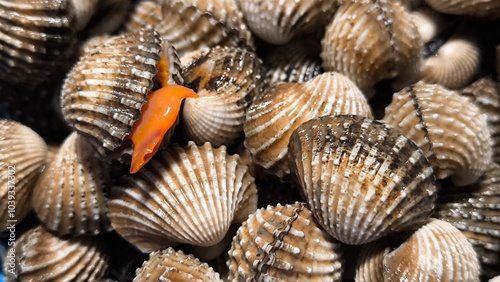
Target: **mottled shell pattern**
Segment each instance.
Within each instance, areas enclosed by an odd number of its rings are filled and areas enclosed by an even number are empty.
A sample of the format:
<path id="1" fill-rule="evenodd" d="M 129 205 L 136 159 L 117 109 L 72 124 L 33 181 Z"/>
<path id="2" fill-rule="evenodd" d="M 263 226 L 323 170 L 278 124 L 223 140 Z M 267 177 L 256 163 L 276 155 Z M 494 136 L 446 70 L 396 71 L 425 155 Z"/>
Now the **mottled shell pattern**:
<path id="1" fill-rule="evenodd" d="M 133 281 L 136 282 L 154 282 L 158 281 L 169 282 L 189 281 L 200 282 L 221 282 L 223 281 L 218 273 L 213 270 L 207 263 L 203 263 L 192 255 L 186 255 L 181 251 L 177 251 L 172 248 L 169 248 L 158 251 L 152 252 L 149 255 L 149 260 L 145 261 L 140 269 L 137 269 L 136 276 Z"/>
<path id="2" fill-rule="evenodd" d="M 371 117 L 371 110 L 364 95 L 353 82 L 343 75 L 333 72 L 326 72 L 304 83 L 286 83 L 276 84 L 266 89 L 262 95 L 257 96 L 249 108 L 244 126 L 245 138 L 244 145 L 251 153 L 254 164 L 264 168 L 270 173 L 282 178 L 289 174 L 289 170 L 287 162 L 287 146 L 291 134 L 300 124 L 316 117 L 334 114 L 354 114 Z"/>
<path id="3" fill-rule="evenodd" d="M 385 111 L 384 122 L 400 131 L 418 145 L 424 152 L 434 169 L 438 180 L 450 177 L 455 184 L 461 186 L 473 183 L 484 173 L 492 157 L 492 144 L 486 118 L 477 106 L 472 103 L 468 98 L 461 96 L 456 92 L 435 84 L 430 84 L 419 82 L 394 94 L 392 101 Z"/>
<path id="4" fill-rule="evenodd" d="M 31 211 L 32 207 L 31 198 L 33 187 L 47 162 L 48 149 L 44 140 L 35 132 L 31 129 L 17 122 L 8 120 L 0 119 L 0 168 L 2 172 L 0 175 L 0 211 L 0 232 L 5 231 L 9 224 L 9 220 L 20 221 Z"/>
<path id="5" fill-rule="evenodd" d="M 363 281 L 378 282 L 384 282 L 384 266 L 383 264 L 384 258 L 391 250 L 391 246 L 388 238 L 384 238 L 379 240 L 363 245 L 360 250 L 359 255 L 356 266 L 355 277 L 355 281 L 359 282 Z"/>
<path id="6" fill-rule="evenodd" d="M 293 177 L 318 221 L 328 233 L 341 242 L 352 245 L 365 244 L 396 231 L 405 230 L 427 219 L 434 207 L 436 189 L 433 171 L 422 151 L 409 139 L 388 125 L 361 116 L 349 115 L 337 115 L 320 117 L 307 122 L 298 127 L 291 136 L 289 146 L 289 159 Z"/>
<path id="7" fill-rule="evenodd" d="M 496 0 L 430 0 L 425 0 L 428 5 L 434 9 L 443 13 L 458 15 L 463 15 L 479 17 L 496 18 L 500 17 L 500 2 Z"/>
<path id="8" fill-rule="evenodd" d="M 33 205 L 35 211 L 45 228 L 63 235 L 68 234 L 78 235 L 103 233 L 111 230 L 111 226 L 108 218 L 107 199 L 105 195 L 109 190 L 111 183 L 108 164 L 98 159 L 93 149 L 83 136 L 74 132 L 68 136 L 59 149 L 54 159 L 43 172 L 34 189 Z"/>
<path id="9" fill-rule="evenodd" d="M 108 251 L 104 242 L 101 238 L 95 237 L 79 237 L 65 238 L 59 237 L 45 230 L 43 227 L 39 226 L 26 232 L 16 241 L 15 248 L 15 275 L 6 271 L 8 281 L 46 282 L 51 281 L 79 281 L 84 282 L 93 280 L 103 278 L 108 268 Z"/>
<path id="10" fill-rule="evenodd" d="M 233 240 L 229 255 L 228 265 L 230 270 L 228 281 L 341 281 L 342 275 L 342 253 L 340 249 L 340 244 L 336 243 L 315 221 L 311 212 L 304 203 L 296 203 L 292 205 L 284 205 L 270 206 L 258 210 L 249 217 L 238 230 L 237 234 Z"/>
<path id="11" fill-rule="evenodd" d="M 181 243 L 202 246 L 210 246 L 222 241 L 232 222 L 241 222 L 257 208 L 257 193 L 253 177 L 249 174 L 247 165 L 240 162 L 238 155 L 229 155 L 224 146 L 215 149 L 208 143 L 197 147 L 192 141 L 184 148 L 173 144 L 165 151 L 159 153 L 135 175 L 123 176 L 117 185 L 112 187 L 109 204 L 109 215 L 113 227 L 119 234 L 143 252 L 149 252 Z"/>

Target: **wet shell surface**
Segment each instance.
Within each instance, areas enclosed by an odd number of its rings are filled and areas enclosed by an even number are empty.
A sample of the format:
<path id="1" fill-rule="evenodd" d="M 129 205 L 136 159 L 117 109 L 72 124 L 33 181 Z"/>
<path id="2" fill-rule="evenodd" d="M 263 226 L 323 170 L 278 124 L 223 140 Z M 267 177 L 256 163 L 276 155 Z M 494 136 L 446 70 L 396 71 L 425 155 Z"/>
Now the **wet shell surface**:
<path id="1" fill-rule="evenodd" d="M 347 115 L 336 115 L 313 119 L 299 126 L 291 136 L 289 146 L 289 159 L 293 178 L 300 188 L 317 220 L 335 239 L 347 244 L 356 245 L 368 243 L 393 232 L 411 227 L 428 218 L 434 206 L 436 189 L 433 171 L 423 153 L 412 141 L 388 125 L 361 116 Z"/>
<path id="2" fill-rule="evenodd" d="M 111 227 L 108 216 L 107 201 L 106 195 L 111 185 L 111 180 L 109 174 L 109 165 L 100 160 L 91 146 L 86 139 L 73 131 L 64 141 L 53 160 L 47 167 L 40 177 L 34 189 L 33 205 L 35 211 L 45 228 L 64 235 L 68 234 L 77 235 L 90 234 L 94 235 L 105 232 L 110 231 Z"/>
<path id="3" fill-rule="evenodd" d="M 385 256 L 391 251 L 389 243 L 389 239 L 384 238 L 368 244 L 363 245 L 360 251 L 358 260 L 356 268 L 355 281 L 360 282 L 364 281 L 377 282 L 384 282 L 384 270 L 383 261 Z"/>
<path id="4" fill-rule="evenodd" d="M 8 120 L 0 119 L 0 168 L 2 172 L 0 175 L 0 231 L 4 231 L 12 223 L 19 222 L 32 210 L 31 198 L 33 187 L 39 176 L 45 166 L 47 161 L 48 149 L 44 140 L 35 132 L 31 129 L 17 122 Z"/>
<path id="5" fill-rule="evenodd" d="M 238 230 L 237 234 L 233 240 L 229 255 L 228 265 L 230 270 L 229 281 L 341 281 L 342 275 L 342 253 L 340 249 L 340 244 L 336 243 L 328 234 L 317 225 L 312 214 L 304 203 L 296 203 L 292 205 L 284 205 L 270 206 L 258 210 L 249 217 Z"/>
<path id="6" fill-rule="evenodd" d="M 487 278 L 491 278 L 500 274 L 500 175 L 500 165 L 491 163 L 484 175 L 480 178 L 478 182 L 470 186 L 461 188 L 455 187 L 443 187 L 443 192 L 439 195 L 436 207 L 433 216 L 451 223 L 465 235 L 476 251 L 481 265 L 481 275 Z"/>
<path id="7" fill-rule="evenodd" d="M 6 271 L 7 281 L 31 281 L 35 282 L 50 281 L 91 281 L 104 277 L 108 268 L 108 256 L 104 241 L 97 237 L 81 237 L 65 238 L 57 237 L 40 226 L 26 232 L 16 241 L 15 248 L 15 275 Z"/>
<path id="8" fill-rule="evenodd" d="M 273 44 L 285 44 L 293 38 L 304 34 L 316 32 L 328 24 L 336 10 L 337 6 L 336 1 L 328 0 L 312 0 L 306 1 L 284 0 L 235 0 L 240 8 L 249 27 L 255 35 L 267 42 Z"/>
<path id="9" fill-rule="evenodd" d="M 253 97 L 261 92 L 264 77 L 261 60 L 253 52 L 234 47 L 215 47 L 194 57 L 190 63 L 186 63 L 183 73 L 185 85 L 195 90 L 199 98 L 185 100 L 180 127 L 188 140 L 192 140 L 199 145 L 208 142 L 215 146 L 232 146 L 242 141 L 244 136 L 243 127 L 248 107 Z"/>
<path id="10" fill-rule="evenodd" d="M 330 24 L 326 27 L 326 31 L 321 43 L 322 47 L 321 57 L 323 61 L 324 70 L 338 72 L 347 76 L 370 98 L 374 93 L 373 87 L 379 81 L 398 77 L 397 85 L 398 89 L 416 80 L 418 72 L 422 45 L 418 31 L 411 18 L 399 1 L 350 0 L 343 3 L 339 8 Z"/>
<path id="11" fill-rule="evenodd" d="M 443 179 L 451 176 L 452 181 L 457 185 L 461 186 L 473 183 L 483 174 L 491 160 L 492 154 L 492 144 L 486 118 L 476 106 L 469 99 L 438 85 L 419 82 L 394 94 L 392 101 L 386 108 L 383 121 L 389 125 L 400 130 L 406 136 L 418 145 L 424 152 L 434 169 L 438 179 Z"/>
<path id="12" fill-rule="evenodd" d="M 221 276 L 205 263 L 203 263 L 192 255 L 186 255 L 181 251 L 177 251 L 172 248 L 168 248 L 163 250 L 152 252 L 149 256 L 149 260 L 145 261 L 140 269 L 136 270 L 136 276 L 133 281 L 136 282 L 144 282 L 148 281 L 152 282 L 161 281 L 170 281 L 175 282 L 180 281 L 211 282 L 222 282 Z"/>
<path id="13" fill-rule="evenodd" d="M 288 141 L 292 133 L 300 124 L 316 117 L 333 114 L 356 114 L 371 117 L 371 110 L 364 95 L 353 82 L 343 75 L 332 72 L 326 72 L 302 84 L 296 83 L 287 83 L 277 84 L 267 89 L 263 94 L 256 97 L 248 111 L 246 121 L 244 125 L 245 139 L 244 144 L 251 154 L 255 164 L 264 168 L 270 173 L 282 178 L 289 174 L 289 170 L 287 162 Z"/>
<path id="14" fill-rule="evenodd" d="M 500 2 L 496 0 L 473 0 L 475 1 L 467 0 L 425 0 L 428 5 L 434 9 L 443 13 L 458 15 L 463 15 L 479 17 L 497 18 L 500 17 Z"/>
<path id="15" fill-rule="evenodd" d="M 241 163 L 238 155 L 228 155 L 224 146 L 215 149 L 208 143 L 198 146 L 191 141 L 184 149 L 173 143 L 166 151 L 160 152 L 135 175 L 123 176 L 118 184 L 111 189 L 111 198 L 109 202 L 110 217 L 112 225 L 119 234 L 143 252 L 153 251 L 180 243 L 202 246 L 210 246 L 222 241 L 232 222 L 242 222 L 257 206 L 257 192 L 253 177 L 249 174 L 247 165 Z"/>
<path id="16" fill-rule="evenodd" d="M 429 222 L 420 228 L 407 239 L 403 244 L 384 257 L 384 281 L 406 281 L 410 282 L 425 281 L 479 281 L 479 264 L 474 250 L 463 234 L 449 223 L 441 220 L 434 219 L 430 219 Z"/>

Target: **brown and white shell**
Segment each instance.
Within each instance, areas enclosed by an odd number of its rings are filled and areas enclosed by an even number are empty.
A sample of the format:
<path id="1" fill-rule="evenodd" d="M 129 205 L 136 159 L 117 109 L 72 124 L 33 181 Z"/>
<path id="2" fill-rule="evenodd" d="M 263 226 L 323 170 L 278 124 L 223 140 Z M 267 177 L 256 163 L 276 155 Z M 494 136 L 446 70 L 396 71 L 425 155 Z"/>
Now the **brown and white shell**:
<path id="1" fill-rule="evenodd" d="M 5 230 L 12 223 L 19 223 L 32 209 L 31 198 L 33 187 L 47 162 L 48 150 L 45 141 L 35 132 L 31 129 L 17 122 L 8 120 L 0 119 L 0 167 L 1 171 L 0 176 L 0 232 Z"/>
<path id="2" fill-rule="evenodd" d="M 251 51 L 245 49 L 233 47 L 216 47 L 204 52 L 200 52 L 196 56 L 191 53 L 191 61 L 185 60 L 186 65 L 183 71 L 184 85 L 194 89 L 198 95 L 198 99 L 188 99 L 184 101 L 180 128 L 188 140 L 192 140 L 199 145 L 208 142 L 217 147 L 223 145 L 230 147 L 242 141 L 244 136 L 243 129 L 247 111 L 252 98 L 262 91 L 264 76 L 261 60 Z"/>
<path id="3" fill-rule="evenodd" d="M 384 257 L 384 281 L 406 281 L 410 282 L 425 281 L 479 281 L 479 263 L 475 252 L 471 245 L 463 234 L 451 224 L 441 220 L 432 219 L 410 236 L 403 244 Z"/>
<path id="4" fill-rule="evenodd" d="M 478 17 L 496 18 L 500 17 L 500 2 L 496 0 L 473 0 L 475 1 L 467 0 L 425 0 L 428 5 L 434 9 L 443 13 L 458 15 L 464 15 Z"/>
<path id="5" fill-rule="evenodd" d="M 302 35 L 319 31 L 329 23 L 336 10 L 338 5 L 336 0 L 310 0 L 306 1 L 286 0 L 235 0 L 240 8 L 251 31 L 257 36 L 268 43 L 275 44 L 285 44 L 293 38 Z"/>
<path id="6" fill-rule="evenodd" d="M 263 94 L 256 97 L 249 108 L 244 126 L 245 138 L 244 145 L 250 151 L 254 163 L 266 169 L 270 173 L 282 178 L 289 174 L 289 168 L 287 162 L 288 141 L 292 133 L 300 124 L 316 117 L 334 114 L 355 114 L 370 117 L 372 116 L 370 107 L 364 95 L 352 81 L 343 75 L 333 72 L 326 72 L 304 83 L 282 83 L 269 87 Z"/>
<path id="7" fill-rule="evenodd" d="M 149 254 L 149 260 L 145 261 L 140 269 L 136 269 L 136 276 L 133 281 L 136 282 L 144 282 L 169 281 L 176 282 L 180 281 L 211 282 L 222 282 L 219 273 L 215 272 L 207 263 L 203 263 L 197 258 L 192 255 L 186 255 L 181 251 L 177 251 L 172 248 L 169 248 L 153 252 Z"/>
<path id="8" fill-rule="evenodd" d="M 435 179 L 432 168 L 420 148 L 409 139 L 388 125 L 365 117 L 352 115 L 339 115 L 315 118 L 299 126 L 290 137 L 289 150 L 289 159 L 293 178 L 300 188 L 317 220 L 330 235 L 344 243 L 354 245 L 364 244 L 375 240 L 396 231 L 400 231 L 416 225 L 428 218 L 434 206 L 436 195 Z"/>
<path id="9" fill-rule="evenodd" d="M 355 281 L 360 282 L 364 281 L 377 282 L 384 282 L 384 269 L 383 262 L 384 258 L 391 250 L 388 238 L 384 238 L 364 245 L 361 248 L 357 262 L 355 276 Z"/>
<path id="10" fill-rule="evenodd" d="M 232 222 L 241 222 L 257 208 L 257 192 L 253 178 L 248 171 L 248 166 L 241 163 L 238 155 L 229 155 L 224 146 L 215 149 L 208 143 L 198 147 L 191 141 L 187 146 L 183 148 L 175 144 L 168 147 L 166 151 L 160 152 L 136 174 L 123 176 L 117 184 L 112 187 L 109 205 L 109 215 L 113 227 L 119 234 L 143 252 L 147 252 L 157 250 L 180 243 L 202 246 L 210 246 L 222 241 Z"/>
<path id="11" fill-rule="evenodd" d="M 336 242 L 316 223 L 312 214 L 304 203 L 296 203 L 292 205 L 284 205 L 270 206 L 258 210 L 249 217 L 238 230 L 237 234 L 233 240 L 229 255 L 228 265 L 230 270 L 229 281 L 341 281 L 343 268 L 342 252 L 340 248 L 340 244 Z"/>
<path id="12" fill-rule="evenodd" d="M 393 99 L 386 109 L 383 121 L 389 125 L 400 130 L 406 136 L 418 145 L 424 152 L 434 169 L 438 179 L 443 179 L 450 176 L 454 184 L 462 186 L 475 182 L 485 171 L 492 158 L 492 144 L 486 118 L 476 106 L 469 99 L 438 85 L 419 82 L 394 94 Z"/>
<path id="13" fill-rule="evenodd" d="M 109 173 L 109 165 L 100 160 L 91 146 L 86 139 L 73 131 L 63 142 L 54 159 L 47 167 L 40 177 L 33 191 L 34 195 L 32 202 L 35 211 L 45 228 L 63 235 L 69 234 L 73 235 L 96 234 L 110 231 L 111 227 L 108 216 L 107 200 L 106 196 L 111 185 L 111 179 Z"/>
<path id="14" fill-rule="evenodd" d="M 398 78 L 395 86 L 399 89 L 417 80 L 422 44 L 417 28 L 413 23 L 409 14 L 399 1 L 387 0 L 378 1 L 368 0 L 349 0 L 343 2 L 335 14 L 331 23 L 326 27 L 326 31 L 322 41 L 322 50 L 321 57 L 323 61 L 323 66 L 326 71 L 335 71 L 348 77 L 361 89 L 368 98 L 372 98 L 374 85 L 382 80 Z"/>
<path id="15" fill-rule="evenodd" d="M 15 248 L 14 274 L 5 270 L 7 281 L 30 281 L 34 282 L 57 281 L 93 281 L 104 277 L 108 268 L 108 251 L 102 238 L 94 237 L 75 237 L 67 238 L 59 237 L 47 231 L 43 227 L 39 226 L 26 232 L 16 241 Z M 6 263 L 5 268 L 10 267 Z"/>

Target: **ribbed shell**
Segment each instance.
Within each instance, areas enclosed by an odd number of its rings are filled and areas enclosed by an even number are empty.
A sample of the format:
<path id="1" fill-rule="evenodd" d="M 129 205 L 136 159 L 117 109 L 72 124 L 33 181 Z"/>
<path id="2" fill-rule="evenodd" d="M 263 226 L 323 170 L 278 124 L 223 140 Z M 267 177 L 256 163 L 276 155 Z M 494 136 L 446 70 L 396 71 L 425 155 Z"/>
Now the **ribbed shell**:
<path id="1" fill-rule="evenodd" d="M 415 232 L 400 246 L 384 257 L 384 281 L 406 281 L 410 282 L 443 281 L 479 281 L 479 264 L 474 250 L 463 234 L 449 223 L 441 220 L 434 219 L 430 219 L 429 222 Z"/>
<path id="2" fill-rule="evenodd" d="M 12 223 L 20 222 L 32 209 L 31 197 L 33 186 L 44 168 L 47 161 L 48 150 L 45 142 L 38 134 L 29 128 L 17 122 L 8 120 L 0 119 L 0 167 L 2 171 L 0 175 L 0 231 L 4 231 Z M 15 201 L 14 210 L 10 206 L 9 201 Z M 16 197 L 9 199 L 9 195 Z M 9 220 L 14 220 L 14 222 L 9 222 Z"/>
<path id="3" fill-rule="evenodd" d="M 486 172 L 476 184 L 463 188 L 453 187 L 448 187 L 439 195 L 435 211 L 433 216 L 451 223 L 465 235 L 474 248 L 478 255 L 481 266 L 481 273 L 483 277 L 490 278 L 500 274 L 500 168 L 498 164 L 491 163 Z"/>
<path id="4" fill-rule="evenodd" d="M 108 256 L 104 241 L 100 238 L 96 237 L 79 237 L 65 238 L 57 237 L 40 226 L 26 232 L 16 241 L 15 248 L 15 276 L 6 272 L 7 281 L 14 281 L 39 282 L 50 281 L 54 282 L 65 281 L 80 281 L 84 282 L 93 280 L 103 278 L 108 268 Z"/>
<path id="5" fill-rule="evenodd" d="M 366 281 L 373 282 L 384 282 L 384 275 L 383 277 L 384 270 L 383 261 L 385 256 L 391 251 L 388 239 L 382 239 L 362 246 L 362 247 L 359 253 L 359 256 L 356 267 L 355 281 L 360 282 Z"/>
<path id="6" fill-rule="evenodd" d="M 335 238 L 347 244 L 356 245 L 368 243 L 395 231 L 399 231 L 414 226 L 428 217 L 434 206 L 436 189 L 433 171 L 423 153 L 412 141 L 388 125 L 364 117 L 351 115 L 338 115 L 317 118 L 304 123 L 295 130 L 290 139 L 289 148 L 289 158 L 293 178 L 299 186 L 318 222 Z"/>
<path id="7" fill-rule="evenodd" d="M 35 211 L 45 228 L 63 235 L 70 234 L 74 235 L 97 234 L 110 231 L 111 227 L 108 216 L 107 199 L 106 195 L 111 185 L 111 180 L 109 174 L 109 165 L 101 161 L 85 138 L 73 132 L 64 141 L 54 159 L 43 172 L 34 189 L 33 205 Z"/>
<path id="8" fill-rule="evenodd" d="M 438 11 L 449 14 L 462 15 L 472 16 L 479 17 L 487 17 L 496 18 L 500 17 L 500 2 L 496 0 L 431 0 L 425 0 L 429 6 Z"/>
<path id="9" fill-rule="evenodd" d="M 454 183 L 461 186 L 473 183 L 483 174 L 491 160 L 492 152 L 490 134 L 487 125 L 486 117 L 482 114 L 478 107 L 465 97 L 460 96 L 457 92 L 448 90 L 441 86 L 419 82 L 394 94 L 392 101 L 386 109 L 383 121 L 389 125 L 400 130 L 405 135 L 418 145 L 425 153 L 435 171 L 437 178 L 442 179 L 451 176 Z"/>
<path id="10" fill-rule="evenodd" d="M 215 149 L 208 143 L 198 147 L 191 141 L 186 147 L 182 148 L 174 144 L 165 151 L 161 152 L 136 174 L 123 176 L 117 185 L 112 187 L 109 205 L 111 222 L 116 231 L 123 237 L 144 252 L 154 251 L 179 243 L 206 246 L 214 245 L 222 240 L 234 219 L 245 220 L 249 213 L 253 212 L 257 206 L 257 193 L 253 177 L 249 174 L 247 165 L 240 164 L 239 155 L 228 155 L 224 146 Z M 240 211 L 247 214 L 242 215 Z"/>
<path id="11" fill-rule="evenodd" d="M 273 44 L 284 44 L 294 37 L 305 34 L 316 32 L 320 30 L 329 23 L 338 5 L 336 0 L 304 0 L 300 1 L 296 0 L 236 0 L 236 2 L 241 9 L 245 19 L 249 27 L 255 35 L 267 42 Z"/>
<path id="12" fill-rule="evenodd" d="M 374 94 L 373 87 L 379 81 L 398 77 L 398 87 L 402 87 L 416 80 L 418 72 L 422 45 L 419 34 L 409 15 L 399 1 L 387 0 L 376 1 L 370 0 L 350 0 L 343 3 L 335 14 L 332 22 L 327 26 L 325 34 L 322 40 L 322 51 L 321 55 L 324 69 L 328 71 L 335 71 L 345 75 L 355 82 L 358 87 L 370 98 Z"/>
<path id="13" fill-rule="evenodd" d="M 326 72 L 302 84 L 296 83 L 287 83 L 277 84 L 267 89 L 263 94 L 256 97 L 248 111 L 246 121 L 244 125 L 245 138 L 244 145 L 250 151 L 254 163 L 265 168 L 268 172 L 281 178 L 289 174 L 289 170 L 286 157 L 288 141 L 291 134 L 300 124 L 316 117 L 333 114 L 354 114 L 372 117 L 371 110 L 365 97 L 352 81 L 340 74 L 332 72 Z"/>
<path id="14" fill-rule="evenodd" d="M 136 276 L 133 281 L 138 282 L 154 282 L 161 281 L 166 282 L 170 281 L 175 282 L 185 281 L 206 282 L 222 282 L 218 273 L 213 270 L 208 264 L 200 262 L 200 260 L 191 255 L 186 255 L 181 251 L 177 251 L 172 248 L 168 248 L 163 250 L 152 252 L 149 256 L 149 260 L 145 261 L 140 269 L 137 269 Z"/>
<path id="15" fill-rule="evenodd" d="M 410 13 L 412 20 L 418 31 L 423 44 L 427 44 L 439 35 L 440 35 L 442 31 L 450 25 L 447 16 L 444 15 L 426 6 L 418 9 Z"/>
<path id="16" fill-rule="evenodd" d="M 153 86 L 152 79 L 156 73 L 156 64 L 160 59 L 161 46 L 159 36 L 153 29 L 145 29 L 135 33 L 130 33 L 119 36 L 114 36 L 82 57 L 68 74 L 61 93 L 61 104 L 64 117 L 67 123 L 74 129 L 87 138 L 102 157 L 110 154 L 121 145 L 124 138 L 129 134 L 133 124 L 140 117 L 141 107 L 147 102 L 147 94 Z"/>
<path id="17" fill-rule="evenodd" d="M 182 113 L 182 123 L 181 128 L 188 139 L 193 141 L 199 145 L 208 142 L 217 147 L 222 145 L 231 146 L 242 141 L 244 136 L 243 129 L 247 110 L 252 98 L 261 92 L 264 77 L 261 61 L 253 52 L 234 47 L 217 47 L 197 57 L 185 67 L 183 74 L 186 86 L 196 90 L 199 97 L 195 99 L 188 99 L 184 101 L 184 107 Z"/>
<path id="18" fill-rule="evenodd" d="M 303 203 L 296 203 L 292 205 L 285 205 L 269 206 L 265 209 L 259 209 L 248 218 L 238 230 L 237 234 L 234 238 L 229 253 L 229 259 L 227 263 L 230 269 L 229 281 L 341 281 L 343 267 L 342 254 L 339 243 L 334 242 L 332 238 L 316 224 L 312 214 Z"/>

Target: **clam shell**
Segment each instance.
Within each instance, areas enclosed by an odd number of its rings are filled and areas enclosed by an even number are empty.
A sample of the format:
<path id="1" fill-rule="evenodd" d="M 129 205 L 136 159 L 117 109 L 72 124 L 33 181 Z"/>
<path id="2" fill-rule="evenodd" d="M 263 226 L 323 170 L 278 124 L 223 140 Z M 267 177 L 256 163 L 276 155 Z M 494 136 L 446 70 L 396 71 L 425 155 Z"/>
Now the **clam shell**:
<path id="1" fill-rule="evenodd" d="M 38 217 L 42 222 L 45 228 L 63 235 L 68 234 L 76 235 L 91 234 L 97 234 L 111 230 L 108 214 L 106 194 L 111 185 L 108 164 L 101 161 L 85 138 L 73 132 L 62 144 L 53 160 L 41 175 L 34 189 L 33 206 Z"/>
<path id="2" fill-rule="evenodd" d="M 461 189 L 447 186 L 443 187 L 443 192 L 439 196 L 433 216 L 446 221 L 450 223 L 462 232 L 467 238 L 474 248 L 478 255 L 481 266 L 481 275 L 485 278 L 492 278 L 493 276 L 500 275 L 500 173 L 500 165 L 491 163 L 484 175 L 480 178 L 478 182 L 470 186 Z"/>
<path id="3" fill-rule="evenodd" d="M 163 250 L 152 252 L 149 256 L 149 260 L 145 261 L 140 269 L 136 270 L 136 276 L 133 281 L 139 282 L 144 282 L 149 281 L 153 282 L 160 281 L 185 281 L 208 282 L 222 282 L 218 273 L 213 270 L 208 264 L 200 262 L 198 259 L 191 255 L 186 255 L 181 251 L 177 251 L 172 248 L 168 248 Z"/>
<path id="4" fill-rule="evenodd" d="M 384 281 L 472 281 L 479 281 L 479 265 L 476 254 L 472 246 L 464 235 L 451 224 L 441 220 L 434 219 L 430 219 L 429 222 L 420 228 L 414 233 L 400 246 L 384 257 Z"/>
<path id="5" fill-rule="evenodd" d="M 449 21 L 447 16 L 440 13 L 428 7 L 422 7 L 415 10 L 410 13 L 413 22 L 419 32 L 422 43 L 427 44 L 439 35 L 449 26 Z"/>
<path id="6" fill-rule="evenodd" d="M 297 128 L 290 138 L 289 149 L 289 159 L 293 178 L 300 188 L 317 220 L 329 234 L 338 240 L 347 244 L 356 245 L 368 243 L 393 232 L 403 230 L 415 225 L 427 218 L 434 207 L 436 189 L 433 171 L 423 153 L 413 142 L 398 131 L 385 124 L 365 117 L 352 115 L 326 116 L 310 120 Z"/>
<path id="7" fill-rule="evenodd" d="M 35 132 L 31 129 L 17 122 L 8 120 L 0 119 L 0 211 L 0 231 L 4 231 L 12 223 L 19 222 L 32 210 L 31 198 L 33 186 L 44 168 L 47 161 L 48 150 L 45 141 Z"/>
<path id="8" fill-rule="evenodd" d="M 418 74 L 422 43 L 418 32 L 409 15 L 399 1 L 385 0 L 380 1 L 362 0 L 351 0 L 343 3 L 335 14 L 331 23 L 326 27 L 326 31 L 321 43 L 322 47 L 321 57 L 323 61 L 324 70 L 338 72 L 348 77 L 370 98 L 374 92 L 372 87 L 381 80 L 399 78 L 396 86 L 400 88 L 416 80 Z"/>
<path id="9" fill-rule="evenodd" d="M 438 179 L 443 179 L 450 176 L 455 184 L 461 186 L 473 183 L 483 174 L 491 160 L 492 153 L 490 133 L 489 134 L 486 118 L 481 112 L 478 107 L 465 97 L 461 96 L 456 92 L 448 90 L 438 85 L 419 82 L 394 94 L 392 101 L 386 109 L 383 121 L 389 125 L 400 130 L 405 135 L 418 145 L 424 152 L 434 169 Z"/>
<path id="10" fill-rule="evenodd" d="M 296 0 L 273 0 L 269 1 L 263 0 L 235 0 L 240 8 L 249 27 L 254 34 L 265 41 L 272 44 L 285 44 L 293 38 L 304 34 L 316 32 L 328 24 L 336 10 L 337 6 L 336 1 L 324 0 L 294 1 Z"/>
<path id="11" fill-rule="evenodd" d="M 265 168 L 267 172 L 282 178 L 289 174 L 289 169 L 286 158 L 288 141 L 291 134 L 299 125 L 308 120 L 320 116 L 334 114 L 356 114 L 371 117 L 371 110 L 365 97 L 352 81 L 340 74 L 332 72 L 326 72 L 302 84 L 296 83 L 287 83 L 277 84 L 267 89 L 263 94 L 256 97 L 249 108 L 244 126 L 245 138 L 244 145 L 251 153 L 254 164 Z"/>
<path id="12" fill-rule="evenodd" d="M 224 145 L 229 147 L 241 142 L 244 136 L 243 130 L 247 109 L 253 97 L 261 92 L 263 80 L 263 71 L 261 61 L 253 52 L 234 47 L 215 47 L 202 55 L 195 57 L 193 61 L 187 65 L 183 72 L 186 86 L 196 90 L 199 98 L 185 100 L 183 105 L 181 128 L 188 140 L 192 140 L 199 145 L 208 142 L 216 147 Z"/>
<path id="13" fill-rule="evenodd" d="M 500 282 L 500 275 L 498 276 L 497 276 L 489 280 L 488 282 Z"/>
<path id="14" fill-rule="evenodd" d="M 38 282 L 47 281 L 93 281 L 104 277 L 108 268 L 108 256 L 104 241 L 96 237 L 77 237 L 67 238 L 57 237 L 40 226 L 26 232 L 16 241 L 15 248 L 15 261 L 14 263 L 15 275 L 6 271 L 7 281 L 34 281 Z M 4 267 L 8 270 L 8 263 Z"/>
<path id="15" fill-rule="evenodd" d="M 355 278 L 354 280 L 359 282 L 363 281 L 378 282 L 384 282 L 384 268 L 383 264 L 384 258 L 391 250 L 387 239 L 382 239 L 362 246 L 357 263 L 356 270 Z"/>
<path id="16" fill-rule="evenodd" d="M 153 0 L 144 0 L 136 2 L 129 13 L 127 18 L 124 23 L 123 30 L 124 33 L 132 32 L 137 31 L 147 26 L 157 27 L 162 19 L 162 10 L 161 1 Z"/>
<path id="17" fill-rule="evenodd" d="M 487 17 L 496 18 L 500 17 L 500 2 L 495 0 L 477 0 L 473 1 L 467 0 L 425 0 L 428 5 L 434 9 L 443 13 L 459 15 L 463 15 L 479 17 Z"/>
<path id="18" fill-rule="evenodd" d="M 166 151 L 160 152 L 136 174 L 123 176 L 117 185 L 112 187 L 109 205 L 111 223 L 117 232 L 128 241 L 144 252 L 156 250 L 180 243 L 202 246 L 211 246 L 222 240 L 229 228 L 231 222 L 243 220 L 256 209 L 257 201 L 256 189 L 254 179 L 248 172 L 248 167 L 240 162 L 238 155 L 228 155 L 224 146 L 215 149 L 208 143 L 198 147 L 191 141 L 186 147 L 182 148 L 174 144 Z"/>
<path id="19" fill-rule="evenodd" d="M 331 237 L 317 225 L 311 213 L 303 203 L 296 203 L 292 205 L 285 205 L 269 206 L 265 209 L 259 209 L 248 218 L 238 230 L 237 234 L 234 238 L 229 253 L 229 259 L 227 263 L 230 269 L 229 281 L 341 281 L 343 267 L 342 254 L 339 244 L 333 241 Z"/>

